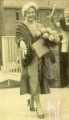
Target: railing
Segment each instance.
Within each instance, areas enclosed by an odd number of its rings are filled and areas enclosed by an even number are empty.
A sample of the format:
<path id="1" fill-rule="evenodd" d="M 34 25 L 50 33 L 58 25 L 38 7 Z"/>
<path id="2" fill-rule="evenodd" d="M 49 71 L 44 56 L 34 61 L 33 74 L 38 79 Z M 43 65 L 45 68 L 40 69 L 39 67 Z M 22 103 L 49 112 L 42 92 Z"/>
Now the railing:
<path id="1" fill-rule="evenodd" d="M 18 62 L 19 56 L 19 51 L 16 44 L 15 37 L 16 36 L 2 36 L 2 52 L 3 66 L 1 68 L 2 71 L 15 72 L 20 72 L 21 71 L 20 66 L 20 62 Z"/>

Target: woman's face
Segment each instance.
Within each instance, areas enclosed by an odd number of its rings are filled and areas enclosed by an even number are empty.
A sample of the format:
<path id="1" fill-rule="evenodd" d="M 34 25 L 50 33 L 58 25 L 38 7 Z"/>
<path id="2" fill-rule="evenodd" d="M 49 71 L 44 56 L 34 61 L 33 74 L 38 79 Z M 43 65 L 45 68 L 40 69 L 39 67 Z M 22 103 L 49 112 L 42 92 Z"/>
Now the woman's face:
<path id="1" fill-rule="evenodd" d="M 32 7 L 28 9 L 26 13 L 26 17 L 29 22 L 33 22 L 36 18 L 36 10 Z"/>

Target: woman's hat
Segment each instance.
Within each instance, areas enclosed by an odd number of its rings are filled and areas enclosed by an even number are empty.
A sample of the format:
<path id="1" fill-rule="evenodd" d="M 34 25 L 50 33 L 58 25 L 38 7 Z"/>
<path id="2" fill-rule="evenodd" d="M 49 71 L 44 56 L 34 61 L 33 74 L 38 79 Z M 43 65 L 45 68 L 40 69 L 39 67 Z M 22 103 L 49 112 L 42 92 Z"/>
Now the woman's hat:
<path id="1" fill-rule="evenodd" d="M 22 13 L 23 17 L 25 13 L 29 8 L 33 7 L 36 11 L 38 8 L 38 7 L 34 2 L 30 2 L 28 3 L 23 6 L 22 7 Z"/>

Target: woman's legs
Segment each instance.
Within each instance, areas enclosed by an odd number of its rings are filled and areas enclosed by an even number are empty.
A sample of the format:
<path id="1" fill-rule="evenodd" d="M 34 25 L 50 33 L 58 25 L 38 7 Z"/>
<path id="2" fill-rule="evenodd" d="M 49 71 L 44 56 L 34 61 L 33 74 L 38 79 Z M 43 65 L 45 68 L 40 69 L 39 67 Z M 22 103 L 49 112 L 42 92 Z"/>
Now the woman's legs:
<path id="1" fill-rule="evenodd" d="M 35 95 L 34 98 L 36 106 L 37 117 L 38 116 L 40 118 L 44 118 L 44 114 L 41 106 L 40 100 L 40 96 L 39 95 Z"/>
<path id="2" fill-rule="evenodd" d="M 34 99 L 34 95 L 31 95 L 30 99 L 28 99 L 28 103 L 30 111 L 35 111 L 35 105 L 34 104 L 35 100 Z"/>
<path id="3" fill-rule="evenodd" d="M 36 109 L 37 115 L 39 118 L 44 118 L 44 114 L 41 106 L 40 99 L 39 95 L 31 95 L 30 102 L 30 109 L 31 111 L 35 111 Z M 35 103 L 35 104 L 34 105 L 34 103 Z"/>
<path id="4" fill-rule="evenodd" d="M 32 94 L 28 102 L 29 102 L 31 112 L 32 111 L 36 111 L 37 112 L 37 116 L 40 118 L 44 118 L 44 114 L 41 106 L 40 99 L 39 95 L 34 95 Z"/>

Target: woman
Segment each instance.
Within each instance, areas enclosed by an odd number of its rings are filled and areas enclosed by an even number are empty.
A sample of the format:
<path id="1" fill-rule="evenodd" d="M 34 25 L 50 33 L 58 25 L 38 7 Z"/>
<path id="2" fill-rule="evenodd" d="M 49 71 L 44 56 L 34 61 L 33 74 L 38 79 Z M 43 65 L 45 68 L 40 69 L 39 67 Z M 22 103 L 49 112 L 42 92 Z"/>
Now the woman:
<path id="1" fill-rule="evenodd" d="M 49 90 L 48 81 L 44 79 L 43 81 L 43 75 L 44 75 L 43 73 L 44 57 L 40 59 L 39 60 L 35 53 L 31 48 L 32 44 L 37 41 L 37 40 L 41 38 L 44 39 L 48 38 L 48 34 L 45 34 L 46 30 L 44 26 L 38 23 L 37 22 L 37 8 L 36 4 L 32 3 L 29 4 L 23 7 L 22 12 L 23 18 L 24 16 L 24 21 L 18 25 L 16 32 L 16 37 L 19 48 L 20 46 L 21 54 L 21 64 L 22 68 L 21 81 L 21 94 L 30 93 L 31 95 L 31 97 L 29 101 L 28 100 L 29 106 L 31 111 L 34 111 L 35 110 L 34 103 L 35 101 L 37 114 L 39 118 L 44 118 L 44 114 L 42 110 L 40 102 L 39 93 L 49 93 Z"/>

